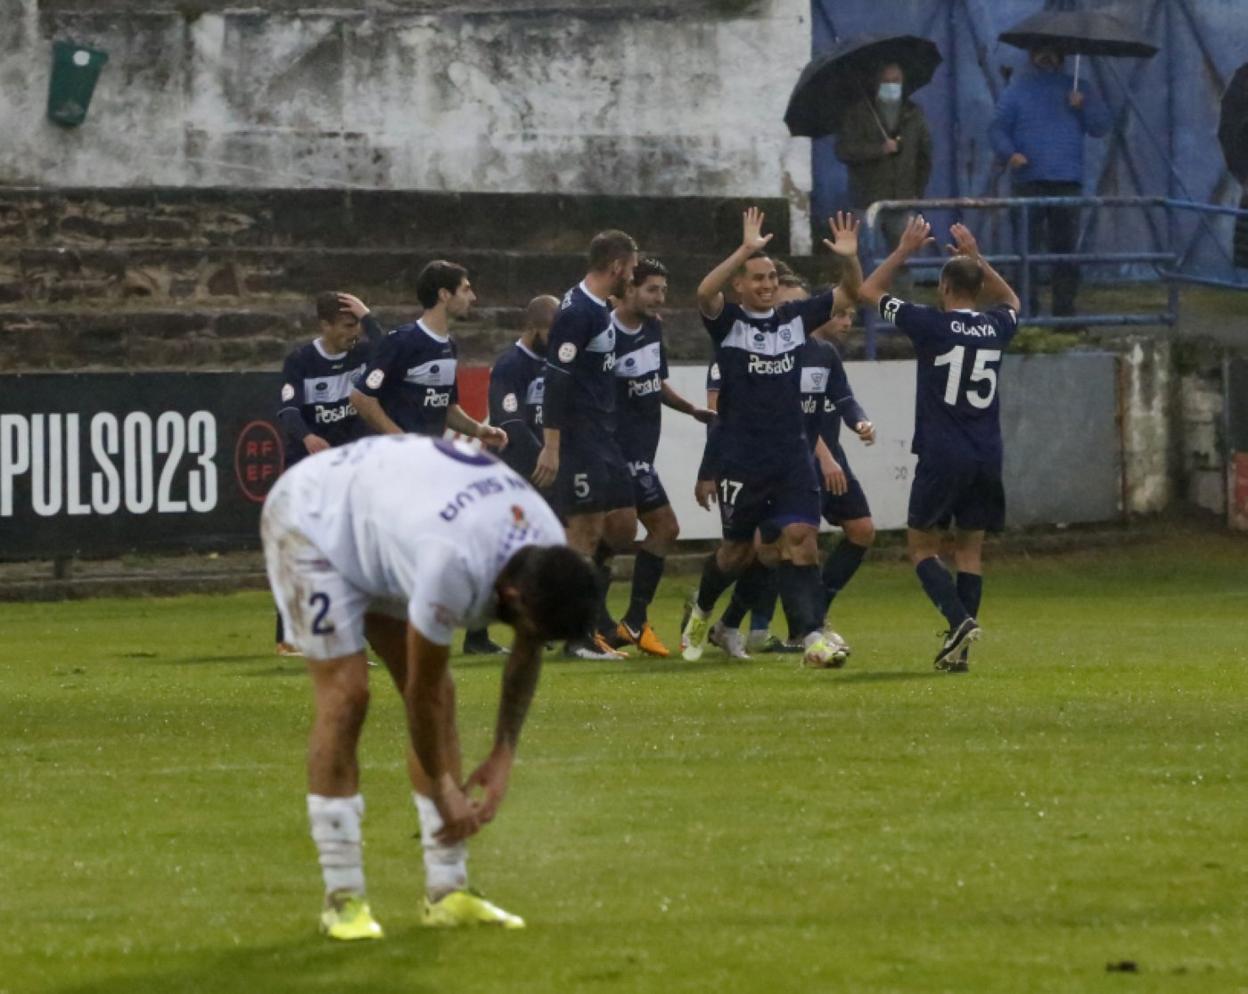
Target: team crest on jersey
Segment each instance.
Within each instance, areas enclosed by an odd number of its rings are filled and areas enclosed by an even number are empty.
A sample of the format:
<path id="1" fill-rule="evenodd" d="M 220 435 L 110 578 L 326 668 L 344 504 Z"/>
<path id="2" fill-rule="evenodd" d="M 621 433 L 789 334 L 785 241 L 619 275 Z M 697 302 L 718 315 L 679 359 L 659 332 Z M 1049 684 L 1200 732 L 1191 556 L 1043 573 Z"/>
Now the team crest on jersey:
<path id="1" fill-rule="evenodd" d="M 503 398 L 502 407 L 505 412 L 512 413 L 518 411 L 518 400 L 515 393 L 509 393 Z"/>
<path id="2" fill-rule="evenodd" d="M 710 373 L 711 378 L 715 380 L 721 379 L 719 364 L 717 362 L 712 365 Z"/>
<path id="3" fill-rule="evenodd" d="M 295 389 L 293 385 L 289 384 L 284 384 L 281 393 L 281 398 L 283 402 L 289 402 L 294 399 L 295 393 Z"/>
<path id="4" fill-rule="evenodd" d="M 577 347 L 572 342 L 565 342 L 559 347 L 557 355 L 559 360 L 564 363 L 570 363 L 576 358 L 577 352 Z"/>
<path id="5" fill-rule="evenodd" d="M 792 342 L 792 331 L 790 327 L 786 325 L 781 327 L 780 334 L 781 339 L 786 343 Z"/>
<path id="6" fill-rule="evenodd" d="M 527 522 L 523 508 L 518 505 L 512 505 L 511 512 L 513 520 L 513 524 L 519 527 L 523 527 L 527 526 Z"/>
<path id="7" fill-rule="evenodd" d="M 374 369 L 368 376 L 365 381 L 366 385 L 369 389 L 375 390 L 379 389 L 384 381 L 385 374 L 382 369 Z"/>

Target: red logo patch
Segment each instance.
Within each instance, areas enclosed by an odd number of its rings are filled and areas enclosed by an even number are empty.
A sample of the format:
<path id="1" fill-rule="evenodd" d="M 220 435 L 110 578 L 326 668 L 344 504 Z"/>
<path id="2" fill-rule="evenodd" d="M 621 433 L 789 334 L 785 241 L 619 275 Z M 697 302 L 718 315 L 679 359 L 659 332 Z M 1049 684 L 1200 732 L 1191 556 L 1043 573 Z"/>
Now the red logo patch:
<path id="1" fill-rule="evenodd" d="M 247 499 L 257 503 L 262 503 L 273 485 L 284 469 L 284 451 L 279 433 L 273 425 L 266 421 L 251 421 L 240 431 L 235 448 L 235 471 L 240 490 Z"/>

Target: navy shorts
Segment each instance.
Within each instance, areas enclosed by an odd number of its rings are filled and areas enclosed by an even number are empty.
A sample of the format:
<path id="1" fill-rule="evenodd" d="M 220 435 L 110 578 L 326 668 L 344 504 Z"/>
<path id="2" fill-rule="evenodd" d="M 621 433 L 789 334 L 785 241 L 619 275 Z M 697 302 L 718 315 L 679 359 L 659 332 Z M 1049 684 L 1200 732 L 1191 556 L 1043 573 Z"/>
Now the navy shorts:
<path id="1" fill-rule="evenodd" d="M 824 490 L 821 497 L 821 510 L 824 520 L 830 525 L 839 525 L 847 521 L 863 518 L 869 518 L 871 514 L 868 502 L 860 482 L 853 475 L 848 475 L 848 490 L 843 494 L 838 496 Z"/>
<path id="2" fill-rule="evenodd" d="M 819 520 L 819 487 L 812 457 L 806 454 L 783 468 L 761 475 L 756 468 L 739 468 L 724 464 L 718 484 L 718 498 L 724 539 L 730 541 L 752 541 L 756 530 L 763 529 L 765 542 L 768 535 L 776 536 L 787 524 L 804 523 L 817 527 Z"/>
<path id="3" fill-rule="evenodd" d="M 669 505 L 670 501 L 660 478 L 652 462 L 644 461 L 629 461 L 627 465 L 631 479 L 634 506 L 640 515 Z"/>
<path id="4" fill-rule="evenodd" d="M 1005 521 L 1005 496 L 1000 468 L 974 462 L 958 462 L 920 457 L 911 489 L 908 513 L 908 526 L 923 531 L 948 528 L 952 524 L 964 531 L 1002 531 Z"/>
<path id="5" fill-rule="evenodd" d="M 561 441 L 559 472 L 549 495 L 553 507 L 564 518 L 634 506 L 633 482 L 626 461 L 614 437 L 600 432 L 564 431 Z"/>

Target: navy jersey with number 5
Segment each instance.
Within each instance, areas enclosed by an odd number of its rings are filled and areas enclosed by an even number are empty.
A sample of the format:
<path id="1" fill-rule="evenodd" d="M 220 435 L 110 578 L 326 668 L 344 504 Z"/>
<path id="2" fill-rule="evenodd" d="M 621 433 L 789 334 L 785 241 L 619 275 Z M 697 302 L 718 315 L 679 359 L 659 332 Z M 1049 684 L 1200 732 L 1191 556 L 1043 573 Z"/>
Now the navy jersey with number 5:
<path id="1" fill-rule="evenodd" d="M 614 432 L 616 420 L 616 388 L 613 375 L 615 334 L 607 303 L 591 294 L 582 282 L 566 293 L 549 332 L 545 386 L 544 420 L 547 427 L 560 430 L 587 431 L 594 434 Z"/>
<path id="2" fill-rule="evenodd" d="M 801 351 L 811 331 L 830 320 L 834 298 L 831 292 L 805 300 L 786 303 L 765 313 L 752 312 L 727 301 L 718 317 L 702 319 L 715 344 L 721 382 L 718 405 L 720 455 L 725 465 L 750 468 L 763 475 L 776 471 L 795 459 L 808 459 L 801 399 Z"/>
<path id="3" fill-rule="evenodd" d="M 419 321 L 395 328 L 379 342 L 358 387 L 361 392 L 378 400 L 386 414 L 405 432 L 441 437 L 445 430 L 447 413 L 450 405 L 458 402 L 456 381 L 457 365 L 457 348 L 454 341 L 431 330 Z"/>
<path id="4" fill-rule="evenodd" d="M 662 323 L 658 319 L 646 318 L 640 327 L 632 329 L 625 328 L 614 315 L 616 354 L 614 371 L 617 385 L 617 423 L 616 436 L 625 457 L 629 462 L 653 463 L 660 437 L 662 386 L 669 374 L 662 336 Z"/>
<path id="5" fill-rule="evenodd" d="M 923 458 L 982 463 L 999 468 L 1003 459 L 999 411 L 998 378 L 1002 355 L 1017 330 L 1017 314 L 1005 305 L 982 312 L 966 310 L 941 311 L 935 308 L 912 304 L 887 294 L 880 301 L 880 314 L 911 338 L 917 353 L 916 420 L 912 451 Z"/>

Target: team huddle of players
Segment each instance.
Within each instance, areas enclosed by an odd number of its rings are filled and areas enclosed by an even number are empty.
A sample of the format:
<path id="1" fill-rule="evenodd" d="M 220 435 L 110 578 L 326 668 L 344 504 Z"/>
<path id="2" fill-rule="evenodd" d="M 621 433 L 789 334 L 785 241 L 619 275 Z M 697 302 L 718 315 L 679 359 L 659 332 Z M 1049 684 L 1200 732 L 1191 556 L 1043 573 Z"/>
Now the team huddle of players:
<path id="1" fill-rule="evenodd" d="M 812 294 L 800 278 L 768 254 L 763 214 L 752 208 L 744 214 L 742 243 L 697 288 L 697 305 L 715 349 L 703 408 L 670 387 L 661 316 L 668 290 L 668 271 L 658 259 L 640 256 L 634 240 L 622 231 L 603 231 L 590 244 L 587 276 L 560 299 L 541 295 L 528 304 L 521 338 L 495 362 L 490 376 L 488 424 L 475 421 L 457 403 L 457 351 L 450 324 L 469 310 L 476 298 L 465 268 L 443 260 L 427 265 L 416 282 L 422 318 L 383 335 L 364 304 L 348 294 L 326 294 L 317 300 L 322 335 L 287 358 L 279 417 L 288 435 L 290 460 L 372 433 L 411 433 L 439 437 L 448 429 L 481 440 L 543 492 L 567 529 L 568 544 L 592 559 L 599 576 L 600 605 L 595 630 L 566 644 L 568 653 L 586 659 L 618 658 L 631 645 L 650 655 L 670 654 L 646 616 L 680 529 L 655 465 L 664 405 L 709 425 L 695 496 L 704 508 L 718 503 L 724 539 L 706 562 L 681 632 L 680 653 L 696 661 L 708 641 L 736 659 L 755 651 L 799 652 L 808 667 L 843 666 L 851 648 L 827 622 L 830 606 L 858 568 L 875 537 L 870 508 L 841 443 L 842 425 L 869 446 L 876 430 L 854 397 L 836 344 L 855 308 L 866 302 L 912 338 L 920 358 L 914 451 L 920 456 L 909 514 L 911 554 L 925 590 L 949 621 L 950 635 L 936 660 L 941 669 L 964 669 L 982 584 L 978 557 L 983 531 L 1000 527 L 1003 517 L 996 369 L 1014 327 L 1013 294 L 981 257 L 969 232 L 955 225 L 955 256 L 941 274 L 941 308 L 916 308 L 884 293 L 905 258 L 931 240 L 925 222 L 917 218 L 895 254 L 864 282 L 858 260 L 857 221 L 844 214 L 830 220 L 827 246 L 840 269 L 837 286 Z M 606 595 L 615 554 L 636 554 L 628 609 L 617 621 L 608 614 Z M 955 580 L 936 556 L 939 532 L 955 519 L 959 526 Z M 816 538 L 821 518 L 844 533 L 820 565 Z M 483 630 L 465 637 L 466 652 L 499 651 Z M 769 633 L 777 599 L 788 623 L 787 640 Z M 712 622 L 713 606 L 732 587 L 732 598 L 720 619 Z M 1003 308 L 975 312 L 981 289 Z"/>

